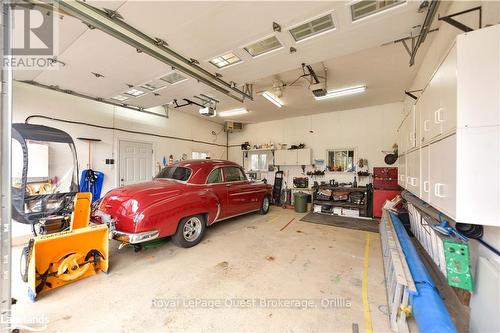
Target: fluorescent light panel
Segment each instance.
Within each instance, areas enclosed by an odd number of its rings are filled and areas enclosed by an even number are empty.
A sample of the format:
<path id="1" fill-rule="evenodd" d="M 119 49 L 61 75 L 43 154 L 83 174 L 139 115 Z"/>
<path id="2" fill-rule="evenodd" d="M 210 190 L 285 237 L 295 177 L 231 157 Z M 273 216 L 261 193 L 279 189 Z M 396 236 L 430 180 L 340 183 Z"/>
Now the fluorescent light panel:
<path id="1" fill-rule="evenodd" d="M 328 91 L 326 95 L 324 96 L 315 97 L 316 100 L 321 100 L 338 97 L 354 94 L 361 93 L 366 91 L 366 86 L 364 85 L 359 85 L 361 86 L 357 86 L 346 88 L 336 90 Z"/>
<path id="2" fill-rule="evenodd" d="M 121 95 L 117 95 L 112 97 L 111 98 L 111 99 L 123 102 L 124 101 L 128 100 L 129 98 L 129 97 Z"/>
<path id="3" fill-rule="evenodd" d="M 222 68 L 241 62 L 241 59 L 232 52 L 227 53 L 227 54 L 220 56 L 214 58 L 209 61 L 210 63 L 218 68 Z"/>
<path id="4" fill-rule="evenodd" d="M 253 57 L 256 57 L 272 51 L 275 50 L 282 48 L 282 45 L 275 35 L 267 38 L 260 41 L 254 43 L 243 48 Z"/>
<path id="5" fill-rule="evenodd" d="M 135 97 L 137 97 L 145 94 L 145 92 L 135 88 L 133 88 L 125 92 L 125 94 Z"/>
<path id="6" fill-rule="evenodd" d="M 238 108 L 236 109 L 219 112 L 218 115 L 222 117 L 234 116 L 248 113 L 249 112 L 247 109 L 243 108 Z"/>
<path id="7" fill-rule="evenodd" d="M 264 91 L 262 94 L 262 96 L 275 105 L 280 108 L 283 106 L 283 103 L 274 95 L 268 91 Z"/>
<path id="8" fill-rule="evenodd" d="M 307 39 L 325 32 L 333 30 L 335 27 L 332 16 L 333 15 L 329 14 L 324 16 L 314 19 L 289 30 L 290 33 L 296 42 Z"/>
<path id="9" fill-rule="evenodd" d="M 407 1 L 398 0 L 374 1 L 372 0 L 363 0 L 350 5 L 351 10 L 352 22 L 381 12 L 398 5 L 405 3 Z"/>

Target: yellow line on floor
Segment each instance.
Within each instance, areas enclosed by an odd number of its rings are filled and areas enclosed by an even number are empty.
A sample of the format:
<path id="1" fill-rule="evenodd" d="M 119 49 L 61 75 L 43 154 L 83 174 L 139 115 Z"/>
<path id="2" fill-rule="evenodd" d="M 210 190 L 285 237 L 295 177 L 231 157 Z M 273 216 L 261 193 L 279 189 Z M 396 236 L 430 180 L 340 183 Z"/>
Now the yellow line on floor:
<path id="1" fill-rule="evenodd" d="M 368 301 L 367 282 L 368 272 L 369 254 L 370 236 L 370 232 L 366 232 L 366 238 L 364 252 L 364 266 L 362 282 L 362 294 L 363 308 L 365 324 L 365 331 L 368 333 L 372 333 L 372 325 L 371 314 L 369 305 Z"/>

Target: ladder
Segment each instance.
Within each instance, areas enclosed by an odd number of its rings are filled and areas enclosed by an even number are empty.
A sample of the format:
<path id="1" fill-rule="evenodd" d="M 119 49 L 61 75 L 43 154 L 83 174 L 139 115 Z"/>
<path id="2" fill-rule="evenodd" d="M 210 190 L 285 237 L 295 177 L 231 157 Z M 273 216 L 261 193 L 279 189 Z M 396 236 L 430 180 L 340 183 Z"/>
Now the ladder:
<path id="1" fill-rule="evenodd" d="M 409 295 L 416 292 L 416 288 L 398 239 L 387 210 L 384 209 L 382 218 L 379 227 L 383 258 L 385 279 L 388 304 L 388 312 L 391 330 L 398 332 L 408 332 L 407 318 L 411 315 L 411 307 L 409 304 Z"/>

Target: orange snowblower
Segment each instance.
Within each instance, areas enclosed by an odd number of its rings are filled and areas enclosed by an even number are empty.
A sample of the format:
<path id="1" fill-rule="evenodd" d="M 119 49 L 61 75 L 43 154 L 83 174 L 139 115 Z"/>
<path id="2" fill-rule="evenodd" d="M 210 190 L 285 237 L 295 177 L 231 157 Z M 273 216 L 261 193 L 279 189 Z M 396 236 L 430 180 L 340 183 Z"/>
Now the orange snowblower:
<path id="1" fill-rule="evenodd" d="M 78 192 L 78 176 L 76 153 L 73 141 L 67 133 L 57 129 L 40 125 L 22 124 L 13 124 L 13 158 L 20 157 L 22 169 L 17 171 L 13 163 L 13 185 L 12 189 L 13 203 L 13 216 L 16 221 L 31 225 L 34 236 L 23 250 L 21 257 L 21 275 L 24 282 L 28 282 L 28 295 L 33 301 L 42 293 L 95 274 L 100 271 L 108 272 L 108 229 L 106 224 L 93 225 L 90 221 L 92 194 L 87 192 Z M 54 156 L 46 157 L 48 167 L 44 169 L 40 159 L 44 160 L 44 153 L 54 152 Z M 29 158 L 30 152 L 37 157 L 36 168 L 32 168 Z M 55 161 L 63 159 L 60 163 Z"/>

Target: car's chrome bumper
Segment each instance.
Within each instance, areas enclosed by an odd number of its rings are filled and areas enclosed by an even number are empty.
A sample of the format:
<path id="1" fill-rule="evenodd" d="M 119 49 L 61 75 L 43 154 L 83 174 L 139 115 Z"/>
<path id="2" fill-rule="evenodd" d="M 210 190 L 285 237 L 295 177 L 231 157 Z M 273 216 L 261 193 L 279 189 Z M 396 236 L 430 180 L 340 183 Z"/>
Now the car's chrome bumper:
<path id="1" fill-rule="evenodd" d="M 157 230 L 150 231 L 138 233 L 128 233 L 116 230 L 110 230 L 110 238 L 120 241 L 124 243 L 132 244 L 136 244 L 152 240 L 158 238 L 160 232 Z"/>
<path id="2" fill-rule="evenodd" d="M 99 210 L 95 214 L 100 217 L 102 222 L 108 226 L 109 234 L 109 239 L 114 239 L 126 244 L 136 244 L 141 243 L 155 239 L 159 237 L 159 230 L 154 230 L 145 232 L 135 233 L 129 233 L 116 230 L 116 221 L 108 214 Z"/>

